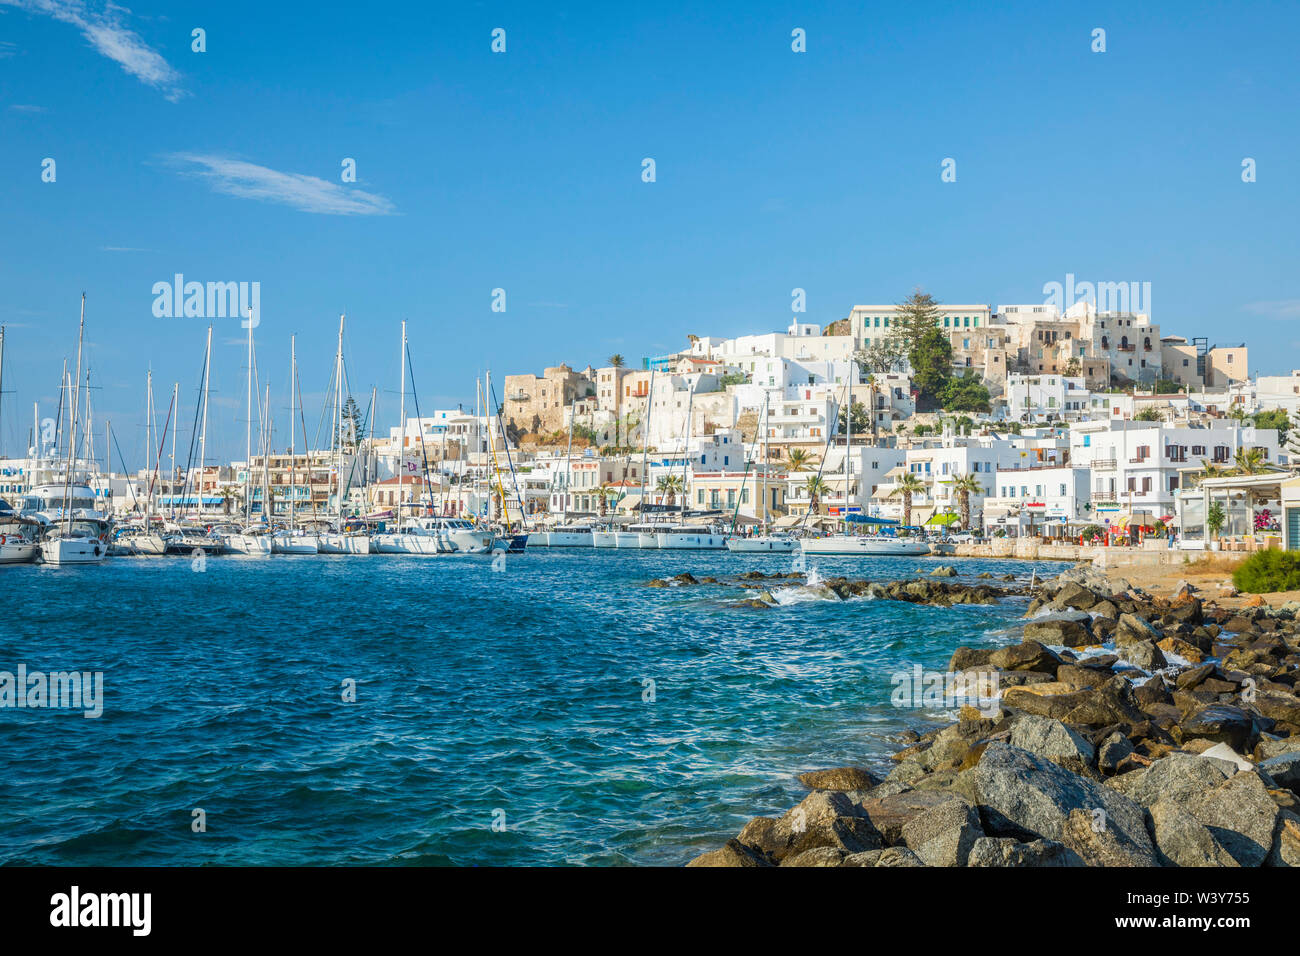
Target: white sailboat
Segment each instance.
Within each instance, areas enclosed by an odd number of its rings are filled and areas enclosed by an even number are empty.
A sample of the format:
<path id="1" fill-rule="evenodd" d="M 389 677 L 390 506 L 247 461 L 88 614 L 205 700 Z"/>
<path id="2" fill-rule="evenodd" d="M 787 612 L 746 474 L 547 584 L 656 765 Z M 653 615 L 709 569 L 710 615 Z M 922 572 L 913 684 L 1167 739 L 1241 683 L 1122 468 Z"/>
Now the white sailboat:
<path id="1" fill-rule="evenodd" d="M 769 400 L 765 395 L 762 423 L 763 466 L 758 489 L 762 502 L 762 521 L 759 533 L 751 536 L 729 536 L 726 541 L 727 550 L 734 553 L 786 553 L 795 551 L 798 543 L 793 537 L 786 535 L 775 535 L 768 532 L 767 484 L 766 480 L 769 459 L 768 450 L 768 420 Z"/>
<path id="2" fill-rule="evenodd" d="M 313 555 L 319 552 L 318 541 L 315 535 L 297 527 L 296 517 L 297 509 L 295 464 L 296 416 L 296 398 L 298 391 L 298 371 L 296 361 L 296 336 L 291 336 L 290 420 L 291 424 L 289 450 L 290 476 L 289 527 L 274 532 L 272 536 L 272 550 L 274 554 L 295 555 Z M 308 477 L 310 485 L 310 461 L 308 467 Z"/>
<path id="3" fill-rule="evenodd" d="M 930 553 L 930 546 L 923 539 L 898 537 L 891 534 L 848 534 L 850 521 L 848 505 L 851 496 L 852 382 L 856 375 L 856 363 L 851 360 L 849 380 L 846 384 L 846 444 L 844 460 L 844 529 L 841 533 L 802 539 L 799 546 L 805 555 L 919 556 Z M 889 522 L 877 521 L 879 525 L 886 526 Z"/>
<path id="4" fill-rule="evenodd" d="M 77 433 L 84 331 L 85 297 L 83 293 L 78 339 L 77 368 L 71 405 L 72 410 L 68 435 L 68 449 L 60 521 L 48 530 L 40 546 L 42 561 L 53 566 L 100 564 L 107 555 L 109 532 L 112 524 L 93 509 L 94 495 L 88 487 L 77 483 L 74 496 L 73 472 L 76 467 L 78 438 Z M 74 508 L 74 502 L 81 499 L 80 492 L 83 487 L 92 505 L 92 509 Z"/>
<path id="5" fill-rule="evenodd" d="M 272 553 L 272 536 L 263 528 L 253 528 L 251 519 L 252 497 L 251 424 L 252 416 L 252 387 L 254 368 L 254 353 L 252 312 L 250 308 L 248 316 L 247 357 L 247 400 L 246 445 L 244 492 L 244 529 L 223 535 L 227 549 L 237 554 L 256 556 L 266 556 Z M 267 453 L 266 442 L 265 413 L 261 418 L 264 461 Z M 263 520 L 267 517 L 268 501 L 263 497 Z"/>
<path id="6" fill-rule="evenodd" d="M 371 541 L 368 533 L 360 530 L 346 530 L 342 512 L 346 483 L 344 466 L 343 429 L 343 393 L 344 389 L 343 338 L 345 315 L 340 316 L 334 378 L 334 399 L 332 441 L 335 453 L 335 463 L 334 468 L 337 479 L 334 515 L 316 534 L 319 553 L 331 555 L 367 555 L 371 553 Z M 354 446 L 357 436 L 353 435 Z"/>

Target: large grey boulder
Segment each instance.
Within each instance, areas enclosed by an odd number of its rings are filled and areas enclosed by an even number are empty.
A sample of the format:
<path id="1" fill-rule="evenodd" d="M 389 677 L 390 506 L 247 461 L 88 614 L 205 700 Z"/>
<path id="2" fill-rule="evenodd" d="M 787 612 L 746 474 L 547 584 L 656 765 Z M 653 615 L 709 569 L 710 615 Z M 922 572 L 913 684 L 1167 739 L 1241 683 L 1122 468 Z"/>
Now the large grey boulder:
<path id="1" fill-rule="evenodd" d="M 707 852 L 693 859 L 686 864 L 689 867 L 759 867 L 772 866 L 771 862 L 758 852 L 734 839 L 730 839 L 725 846 L 717 850 Z"/>
<path id="2" fill-rule="evenodd" d="M 1135 865 L 1156 865 L 1155 853 L 1146 829 L 1144 812 L 1139 806 L 1114 790 L 1073 773 L 1040 756 L 1000 742 L 988 745 L 977 765 L 968 771 L 987 834 L 1014 837 L 1024 840 L 1047 839 L 1061 842 L 1089 865 L 1114 865 L 1122 861 Z"/>
<path id="3" fill-rule="evenodd" d="M 1095 749 L 1085 738 L 1059 720 L 1032 714 L 1022 714 L 1012 725 L 1010 740 L 1011 745 L 1052 761 L 1076 773 L 1082 773 L 1091 768 L 1095 757 Z"/>
<path id="4" fill-rule="evenodd" d="M 831 847 L 849 854 L 882 847 L 879 835 L 854 801 L 844 793 L 838 791 L 816 790 L 779 819 L 761 817 L 750 821 L 736 838 L 740 843 L 752 848 L 775 863 L 817 847 Z"/>
<path id="5" fill-rule="evenodd" d="M 808 772 L 798 775 L 799 782 L 811 790 L 824 790 L 845 791 L 868 790 L 878 785 L 882 780 L 864 768 L 850 766 Z"/>
<path id="6" fill-rule="evenodd" d="M 1013 838 L 1000 838 L 984 837 L 976 840 L 969 855 L 967 865 L 971 867 L 1061 867 L 1071 865 L 1071 854 L 1061 843 L 1041 839 L 1026 844 Z"/>
<path id="7" fill-rule="evenodd" d="M 1253 772 L 1240 772 L 1191 803 L 1189 809 L 1193 816 L 1208 829 L 1215 839 L 1241 866 L 1261 866 L 1268 857 L 1272 848 L 1280 811 L 1260 776 Z"/>
<path id="8" fill-rule="evenodd" d="M 1300 751 L 1294 751 L 1269 758 L 1259 763 L 1259 769 L 1267 774 L 1279 785 L 1300 794 Z"/>
<path id="9" fill-rule="evenodd" d="M 1121 614 L 1115 626 L 1113 637 L 1114 642 L 1117 648 L 1121 648 L 1127 645 L 1146 642 L 1154 644 L 1160 641 L 1163 635 L 1144 619 L 1134 614 Z"/>
<path id="10" fill-rule="evenodd" d="M 1025 640 L 1033 640 L 1045 645 L 1076 647 L 1090 645 L 1098 642 L 1091 632 L 1091 619 L 1087 614 L 1080 612 L 1076 615 L 1057 615 L 1033 620 L 1025 625 L 1024 636 Z"/>
<path id="11" fill-rule="evenodd" d="M 1119 645 L 1120 658 L 1148 672 L 1162 668 L 1167 665 L 1167 661 L 1163 653 L 1155 643 L 1150 641 L 1140 641 Z"/>
<path id="12" fill-rule="evenodd" d="M 1222 784 L 1228 777 L 1223 762 L 1203 759 L 1195 755 L 1182 753 L 1172 753 L 1148 766 L 1108 780 L 1108 786 L 1122 793 L 1141 806 L 1148 807 L 1163 799 L 1187 807 L 1204 793 Z"/>
<path id="13" fill-rule="evenodd" d="M 1161 864 L 1184 867 L 1223 866 L 1235 867 L 1240 865 L 1215 839 L 1212 833 L 1188 811 L 1173 801 L 1157 801 L 1149 810 L 1152 826 L 1152 835 Z"/>
<path id="14" fill-rule="evenodd" d="M 953 799 L 916 814 L 902 828 L 903 841 L 927 866 L 965 866 L 974 841 L 983 836 L 978 811 L 960 799 Z"/>

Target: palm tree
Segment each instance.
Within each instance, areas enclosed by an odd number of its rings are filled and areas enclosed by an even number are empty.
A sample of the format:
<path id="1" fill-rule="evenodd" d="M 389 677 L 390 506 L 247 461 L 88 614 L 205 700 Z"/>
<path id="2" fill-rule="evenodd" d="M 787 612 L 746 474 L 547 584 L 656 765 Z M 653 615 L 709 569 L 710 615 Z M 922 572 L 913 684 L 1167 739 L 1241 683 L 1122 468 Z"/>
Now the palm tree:
<path id="1" fill-rule="evenodd" d="M 1267 471 L 1263 449 L 1256 447 L 1248 448 L 1242 447 L 1236 452 L 1233 471 L 1238 474 L 1247 475 L 1255 475 Z"/>
<path id="2" fill-rule="evenodd" d="M 828 492 L 828 487 L 825 481 L 817 475 L 812 475 L 807 480 L 805 486 L 809 496 L 809 514 L 818 514 L 821 496 Z"/>
<path id="3" fill-rule="evenodd" d="M 791 470 L 796 472 L 809 468 L 814 460 L 814 456 L 806 450 L 798 448 L 790 448 L 787 453 L 787 460 Z"/>
<path id="4" fill-rule="evenodd" d="M 609 365 L 615 368 L 621 368 L 625 366 L 625 360 L 623 355 L 619 353 L 615 353 L 608 358 Z"/>
<path id="5" fill-rule="evenodd" d="M 1198 484 L 1205 479 L 1219 477 L 1225 475 L 1227 470 L 1214 463 L 1202 458 L 1202 468 L 1191 475 L 1193 481 Z"/>
<path id="6" fill-rule="evenodd" d="M 667 497 L 666 504 L 671 508 L 676 502 L 676 494 L 683 489 L 683 480 L 680 476 L 672 475 L 660 477 L 656 485 L 656 490 Z"/>
<path id="7" fill-rule="evenodd" d="M 952 486 L 958 497 L 962 528 L 970 531 L 970 524 L 971 512 L 970 507 L 972 494 L 982 494 L 984 489 L 978 478 L 973 473 L 956 477 L 952 481 Z"/>
<path id="8" fill-rule="evenodd" d="M 602 485 L 596 489 L 595 494 L 597 498 L 599 515 L 602 519 L 607 516 L 610 499 L 614 497 L 616 493 L 614 489 L 606 485 Z"/>
<path id="9" fill-rule="evenodd" d="M 894 489 L 889 493 L 890 497 L 901 496 L 903 503 L 903 524 L 906 528 L 911 525 L 912 501 L 914 495 L 922 493 L 926 490 L 926 485 L 910 473 L 905 473 L 897 481 Z"/>

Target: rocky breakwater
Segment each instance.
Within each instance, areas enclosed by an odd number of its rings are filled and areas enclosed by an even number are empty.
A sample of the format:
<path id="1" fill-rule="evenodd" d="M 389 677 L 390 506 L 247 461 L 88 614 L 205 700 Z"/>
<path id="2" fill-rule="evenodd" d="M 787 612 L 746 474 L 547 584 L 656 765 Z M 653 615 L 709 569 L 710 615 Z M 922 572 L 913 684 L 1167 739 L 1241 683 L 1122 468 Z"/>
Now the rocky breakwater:
<path id="1" fill-rule="evenodd" d="M 907 733 L 887 776 L 852 767 L 808 773 L 799 779 L 812 793 L 781 817 L 752 819 L 727 845 L 691 860 L 690 866 L 1300 866 L 1300 625 L 1292 608 L 1221 609 L 1185 587 L 1171 599 L 1156 599 L 1086 568 L 1077 568 L 1042 586 L 1035 595 L 1024 641 L 1001 648 L 958 648 L 949 670 L 997 678 L 1002 698 L 994 707 L 962 707 L 959 721 L 921 734 Z"/>
<path id="2" fill-rule="evenodd" d="M 923 578 L 885 582 L 839 577 L 817 580 L 813 583 L 802 583 L 806 576 L 796 573 L 779 573 L 768 575 L 754 571 L 722 579 L 711 577 L 697 578 L 689 573 L 648 581 L 647 588 L 671 588 L 713 585 L 741 588 L 755 592 L 753 596 L 732 604 L 732 607 L 767 609 L 779 606 L 780 602 L 773 593 L 773 588 L 798 586 L 805 596 L 814 596 L 829 600 L 847 600 L 858 598 L 891 600 L 945 607 L 961 604 L 993 604 L 1005 598 L 1028 595 L 1028 587 L 969 584 Z"/>

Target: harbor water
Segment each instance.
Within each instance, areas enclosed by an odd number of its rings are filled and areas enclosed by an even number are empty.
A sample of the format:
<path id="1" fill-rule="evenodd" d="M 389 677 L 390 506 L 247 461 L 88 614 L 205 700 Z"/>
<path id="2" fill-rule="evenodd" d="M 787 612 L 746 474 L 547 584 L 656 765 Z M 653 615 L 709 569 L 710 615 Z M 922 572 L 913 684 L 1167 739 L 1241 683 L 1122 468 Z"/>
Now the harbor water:
<path id="1" fill-rule="evenodd" d="M 93 568 L 0 567 L 0 672 L 103 672 L 103 715 L 89 720 L 78 710 L 0 707 L 0 862 L 12 864 L 153 865 L 241 864 L 678 865 L 726 840 L 754 815 L 783 813 L 805 793 L 793 776 L 804 770 L 858 763 L 886 772 L 897 732 L 939 721 L 944 714 L 891 705 L 894 675 L 917 666 L 943 670 L 955 646 L 1008 640 L 1025 602 L 941 608 L 870 599 L 828 600 L 793 580 L 771 585 L 778 608 L 730 607 L 750 594 L 735 586 L 646 587 L 647 581 L 689 571 L 697 577 L 791 571 L 791 555 L 573 550 L 491 557 L 312 557 L 116 558 Z M 813 576 L 847 575 L 885 581 L 925 574 L 948 558 L 810 558 Z M 955 561 L 963 582 L 982 572 L 1043 577 L 1063 570 L 1062 563 L 969 559 Z"/>

